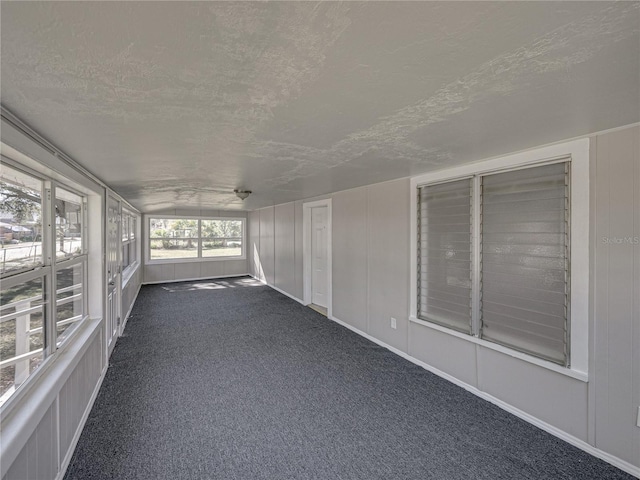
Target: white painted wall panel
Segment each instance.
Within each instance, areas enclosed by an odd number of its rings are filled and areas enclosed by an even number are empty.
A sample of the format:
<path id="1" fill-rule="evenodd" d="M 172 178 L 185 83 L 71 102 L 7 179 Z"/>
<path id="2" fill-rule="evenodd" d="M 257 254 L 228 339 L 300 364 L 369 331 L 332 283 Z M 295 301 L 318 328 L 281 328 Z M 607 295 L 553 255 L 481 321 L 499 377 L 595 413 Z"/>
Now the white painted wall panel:
<path id="1" fill-rule="evenodd" d="M 594 293 L 593 328 L 595 335 L 594 351 L 595 425 L 596 446 L 640 467 L 640 428 L 635 425 L 640 399 L 640 127 L 628 129 L 596 137 L 595 178 L 592 200 L 594 204 L 593 219 L 595 223 L 593 289 Z"/>
<path id="2" fill-rule="evenodd" d="M 22 450 L 10 467 L 3 478 L 3 480 L 23 480 L 28 479 L 27 461 L 28 453 L 28 441 L 26 447 Z"/>
<path id="3" fill-rule="evenodd" d="M 472 386 L 477 387 L 476 367 L 476 346 L 469 342 L 413 322 L 409 326 L 409 355 L 427 364 Z"/>
<path id="4" fill-rule="evenodd" d="M 274 217 L 274 239 L 275 237 L 274 250 L 275 254 L 274 261 L 275 265 L 274 280 L 274 285 L 278 288 L 294 296 L 295 268 L 295 207 L 294 202 L 275 206 Z"/>
<path id="5" fill-rule="evenodd" d="M 224 264 L 224 275 L 235 276 L 240 275 L 244 275 L 248 273 L 247 264 L 247 260 L 229 260 L 229 261 L 220 262 Z"/>
<path id="6" fill-rule="evenodd" d="M 144 282 L 154 282 L 162 280 L 161 275 L 161 265 L 144 265 Z"/>
<path id="7" fill-rule="evenodd" d="M 200 278 L 202 277 L 200 269 L 200 262 L 194 262 L 192 263 L 178 263 L 174 265 L 174 280 L 189 279 Z"/>
<path id="8" fill-rule="evenodd" d="M 175 272 L 175 268 L 176 264 L 161 264 L 160 267 L 160 279 L 163 281 L 171 281 L 176 279 Z"/>
<path id="9" fill-rule="evenodd" d="M 57 432 L 55 421 L 55 403 L 50 406 L 42 419 L 28 440 L 25 446 L 5 475 L 4 480 L 50 480 L 55 478 L 58 468 L 56 441 Z"/>
<path id="10" fill-rule="evenodd" d="M 274 272 L 275 268 L 274 259 L 274 207 L 269 207 L 260 210 L 260 261 L 264 275 L 264 279 L 262 279 L 273 286 L 274 281 Z"/>
<path id="11" fill-rule="evenodd" d="M 479 389 L 516 407 L 582 440 L 587 441 L 587 384 L 582 381 L 566 376 L 490 349 L 478 346 L 477 358 L 478 384 Z"/>
<path id="12" fill-rule="evenodd" d="M 368 313 L 367 295 L 367 191 L 365 187 L 337 193 L 332 198 L 332 263 L 333 299 L 332 308 L 334 317 L 364 332 L 368 332 L 367 311 Z"/>
<path id="13" fill-rule="evenodd" d="M 61 389 L 59 395 L 59 408 L 60 452 L 62 461 L 68 450 L 92 395 L 101 373 L 101 342 L 100 335 L 96 335 L 91 344 Z"/>
<path id="14" fill-rule="evenodd" d="M 202 262 L 200 265 L 200 276 L 203 278 L 216 277 L 220 277 L 226 275 L 225 268 L 227 261 L 210 261 L 208 262 Z"/>
<path id="15" fill-rule="evenodd" d="M 260 262 L 260 211 L 251 211 L 248 216 L 248 247 L 247 249 L 249 265 L 248 266 L 250 274 L 258 278 L 262 278 L 262 270 Z"/>
<path id="16" fill-rule="evenodd" d="M 302 300 L 304 295 L 303 268 L 303 200 L 295 202 L 294 225 L 294 265 L 294 288 L 292 293 L 294 297 Z"/>
<path id="17" fill-rule="evenodd" d="M 368 195 L 368 210 L 369 226 L 368 230 L 369 286 L 369 334 L 403 351 L 407 351 L 408 320 L 409 238 L 409 190 L 410 184 L 408 178 L 367 187 Z M 396 318 L 397 329 L 392 329 L 390 325 L 390 317 Z"/>

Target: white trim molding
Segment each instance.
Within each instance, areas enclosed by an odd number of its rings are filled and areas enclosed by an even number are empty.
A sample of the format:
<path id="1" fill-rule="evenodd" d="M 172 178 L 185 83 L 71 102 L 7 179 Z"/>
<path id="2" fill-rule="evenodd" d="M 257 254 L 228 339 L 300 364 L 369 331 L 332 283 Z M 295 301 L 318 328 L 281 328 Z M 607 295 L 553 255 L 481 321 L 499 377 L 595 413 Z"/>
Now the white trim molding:
<path id="1" fill-rule="evenodd" d="M 142 286 L 143 285 L 166 284 L 187 282 L 191 281 L 212 280 L 227 278 L 231 278 L 248 276 L 254 278 L 251 274 L 247 273 L 241 274 L 232 274 L 216 276 L 198 277 L 182 279 L 173 280 L 162 280 L 158 281 L 142 282 Z"/>

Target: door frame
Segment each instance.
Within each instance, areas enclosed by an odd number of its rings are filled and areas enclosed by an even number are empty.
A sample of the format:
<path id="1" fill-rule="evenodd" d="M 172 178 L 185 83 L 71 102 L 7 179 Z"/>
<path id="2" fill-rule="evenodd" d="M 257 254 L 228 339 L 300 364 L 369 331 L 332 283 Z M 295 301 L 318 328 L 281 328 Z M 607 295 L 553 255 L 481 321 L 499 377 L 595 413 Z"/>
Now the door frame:
<path id="1" fill-rule="evenodd" d="M 122 299 L 121 290 L 122 273 L 121 270 L 121 239 L 122 227 L 121 223 L 122 213 L 122 201 L 115 195 L 111 192 L 107 190 L 105 206 L 105 268 L 104 272 L 105 276 L 105 339 L 107 358 L 110 356 L 121 333 Z M 109 275 L 109 212 L 110 203 L 113 199 L 117 204 L 117 236 L 116 261 L 116 271 L 112 278 L 115 283 L 113 291 L 115 303 L 115 314 L 117 324 L 116 329 L 112 330 L 110 324 L 112 312 L 109 303 L 109 282 L 111 279 Z"/>
<path id="2" fill-rule="evenodd" d="M 311 270 L 312 258 L 311 245 L 312 231 L 311 212 L 312 208 L 323 207 L 327 207 L 327 310 L 327 317 L 332 319 L 332 203 L 330 198 L 327 199 L 303 203 L 303 301 L 304 305 L 308 305 L 312 303 L 312 297 L 311 288 L 312 282 L 311 277 L 312 273 Z"/>

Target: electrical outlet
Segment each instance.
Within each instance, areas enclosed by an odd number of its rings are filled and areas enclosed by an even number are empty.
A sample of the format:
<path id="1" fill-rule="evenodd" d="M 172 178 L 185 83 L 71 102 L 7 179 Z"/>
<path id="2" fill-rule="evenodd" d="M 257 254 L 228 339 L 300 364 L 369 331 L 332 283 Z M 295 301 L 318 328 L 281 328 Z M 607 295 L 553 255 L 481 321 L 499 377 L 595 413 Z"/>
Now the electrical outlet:
<path id="1" fill-rule="evenodd" d="M 397 327 L 397 325 L 396 318 L 391 317 L 390 320 L 392 329 L 396 329 Z"/>

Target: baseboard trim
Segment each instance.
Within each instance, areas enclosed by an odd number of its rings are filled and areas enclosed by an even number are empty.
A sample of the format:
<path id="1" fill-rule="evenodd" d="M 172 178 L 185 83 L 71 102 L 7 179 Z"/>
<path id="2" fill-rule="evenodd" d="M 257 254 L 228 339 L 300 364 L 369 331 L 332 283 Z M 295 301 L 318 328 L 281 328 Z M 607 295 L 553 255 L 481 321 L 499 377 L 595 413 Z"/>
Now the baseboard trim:
<path id="1" fill-rule="evenodd" d="M 388 350 L 444 379 L 449 381 L 477 396 L 516 416 L 562 440 L 640 479 L 640 468 L 593 446 L 584 441 L 565 432 L 497 398 L 442 371 L 416 358 L 401 350 L 397 349 L 335 317 L 331 315 L 329 319 Z"/>
<path id="2" fill-rule="evenodd" d="M 72 440 L 68 450 L 60 466 L 60 469 L 55 479 L 56 480 L 62 480 L 66 474 L 68 468 L 83 430 L 86 424 L 89 415 L 97 398 L 108 368 L 108 363 L 102 371 L 99 379 L 90 398 L 87 406 L 81 418 L 77 429 Z"/>
<path id="3" fill-rule="evenodd" d="M 234 274 L 215 276 L 201 277 L 181 279 L 167 280 L 160 281 L 142 282 L 141 286 L 142 285 L 167 284 L 168 283 L 177 283 L 191 281 L 209 280 L 227 278 L 243 277 L 247 276 L 252 277 L 252 275 L 248 273 L 244 273 L 242 274 Z"/>
<path id="4" fill-rule="evenodd" d="M 303 305 L 307 305 L 302 300 L 283 290 L 253 275 L 250 275 L 252 278 L 284 295 L 299 303 Z"/>

